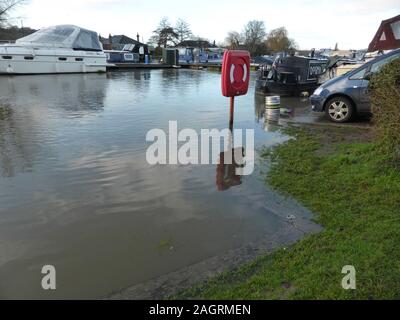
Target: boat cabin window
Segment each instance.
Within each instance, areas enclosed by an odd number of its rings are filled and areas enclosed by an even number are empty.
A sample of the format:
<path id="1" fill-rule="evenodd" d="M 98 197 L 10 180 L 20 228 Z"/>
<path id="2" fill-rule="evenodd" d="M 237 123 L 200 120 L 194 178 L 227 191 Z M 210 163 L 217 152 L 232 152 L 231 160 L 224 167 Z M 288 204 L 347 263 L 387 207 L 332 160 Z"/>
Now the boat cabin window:
<path id="1" fill-rule="evenodd" d="M 63 57 L 59 57 L 58 60 L 61 61 L 67 61 L 67 58 Z"/>
<path id="2" fill-rule="evenodd" d="M 124 60 L 131 61 L 135 60 L 134 59 L 134 58 L 133 54 L 124 54 Z"/>
<path id="3" fill-rule="evenodd" d="M 12 56 L 2 56 L 2 59 L 9 60 L 13 59 L 12 58 Z"/>
<path id="4" fill-rule="evenodd" d="M 274 70 L 270 70 L 267 76 L 267 77 L 268 80 L 272 80 L 274 78 L 274 74 L 275 74 Z"/>
<path id="5" fill-rule="evenodd" d="M 32 60 L 35 58 L 32 56 L 25 56 L 24 59 L 27 60 Z"/>
<path id="6" fill-rule="evenodd" d="M 296 75 L 292 72 L 278 72 L 277 77 L 277 81 L 283 83 L 292 84 L 296 84 Z"/>
<path id="7" fill-rule="evenodd" d="M 80 62 L 83 61 L 83 58 L 75 58 L 75 62 L 76 61 Z"/>

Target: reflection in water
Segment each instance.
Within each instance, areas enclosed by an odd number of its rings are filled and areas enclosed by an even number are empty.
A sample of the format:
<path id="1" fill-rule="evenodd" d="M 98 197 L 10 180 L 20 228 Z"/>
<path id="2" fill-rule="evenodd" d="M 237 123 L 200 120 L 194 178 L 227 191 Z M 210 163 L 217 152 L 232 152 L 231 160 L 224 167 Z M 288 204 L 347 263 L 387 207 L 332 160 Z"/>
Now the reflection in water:
<path id="1" fill-rule="evenodd" d="M 279 117 L 275 119 L 270 119 L 267 117 L 265 117 L 263 125 L 264 130 L 267 132 L 279 132 L 285 124 L 286 123 L 281 122 Z"/>
<path id="2" fill-rule="evenodd" d="M 94 111 L 101 111 L 104 107 L 103 103 L 105 87 L 105 75 L 92 74 L 82 75 L 72 75 L 38 76 L 25 76 L 1 78 L 0 93 L 1 98 L 0 103 L 6 101 L 8 105 L 12 105 L 15 110 L 21 110 L 35 114 L 36 118 L 39 117 L 38 113 L 43 112 L 42 106 L 52 105 L 55 110 L 60 108 L 71 112 L 70 116 L 83 116 Z M 22 114 L 17 116 L 22 118 Z M 47 115 L 42 115 L 43 119 Z M 30 104 L 26 105 L 29 100 Z"/>
<path id="3" fill-rule="evenodd" d="M 236 170 L 244 167 L 243 163 L 243 159 L 245 155 L 243 147 L 239 147 L 234 149 L 220 153 L 219 162 L 217 166 L 216 183 L 218 191 L 225 191 L 232 187 L 242 185 L 242 177 L 236 173 Z"/>
<path id="4" fill-rule="evenodd" d="M 107 73 L 106 77 L 109 80 L 107 89 L 109 93 L 108 98 L 114 99 L 114 93 L 119 96 L 121 103 L 126 103 L 125 95 L 129 95 L 130 99 L 138 103 L 142 102 L 144 98 L 148 95 L 151 88 L 152 81 L 151 80 L 151 70 L 135 70 L 130 72 L 115 72 Z"/>
<path id="5" fill-rule="evenodd" d="M 220 153 L 217 168 L 216 179 L 216 183 L 218 191 L 226 191 L 232 187 L 242 185 L 242 177 L 237 174 L 237 169 L 244 168 L 245 164 L 244 165 L 245 150 L 242 146 L 234 148 L 234 113 L 233 106 L 231 100 L 231 108 L 229 116 L 229 136 L 228 149 Z"/>
<path id="6" fill-rule="evenodd" d="M 257 92 L 254 95 L 254 104 L 255 108 L 254 109 L 255 111 L 256 121 L 259 122 L 264 120 L 265 108 L 265 95 L 264 95 Z"/>
<path id="7" fill-rule="evenodd" d="M 15 121 L 13 117 L 13 110 L 7 106 L 0 106 L 0 161 L 1 175 L 4 177 L 13 177 L 16 171 L 23 171 L 27 168 L 31 167 L 31 157 L 28 151 L 23 144 L 20 143 L 20 138 L 21 134 L 18 132 L 18 128 L 15 124 Z"/>
<path id="8" fill-rule="evenodd" d="M 194 89 L 198 90 L 204 79 L 202 76 L 202 72 L 197 72 L 195 73 L 188 70 L 170 69 L 162 69 L 163 80 L 162 84 L 159 88 L 163 97 L 167 100 L 170 98 L 174 97 L 178 94 L 182 96 L 187 96 L 190 91 Z M 186 88 L 191 90 L 180 90 L 178 93 L 176 90 L 181 87 L 182 83 L 184 83 Z M 176 103 L 172 98 L 168 103 Z"/>
<path id="9" fill-rule="evenodd" d="M 41 149 L 57 130 L 54 120 L 61 109 L 68 113 L 64 116 L 75 118 L 81 118 L 94 112 L 102 111 L 104 107 L 104 75 L 65 75 L 61 76 L 40 76 L 2 77 L 0 87 L 0 104 L 6 104 L 7 106 L 0 107 L 0 165 L 3 177 L 12 177 L 18 172 L 24 172 L 32 169 L 35 154 L 40 153 Z M 47 150 L 47 157 L 51 157 L 51 150 Z M 53 110 L 47 109 L 48 104 Z"/>

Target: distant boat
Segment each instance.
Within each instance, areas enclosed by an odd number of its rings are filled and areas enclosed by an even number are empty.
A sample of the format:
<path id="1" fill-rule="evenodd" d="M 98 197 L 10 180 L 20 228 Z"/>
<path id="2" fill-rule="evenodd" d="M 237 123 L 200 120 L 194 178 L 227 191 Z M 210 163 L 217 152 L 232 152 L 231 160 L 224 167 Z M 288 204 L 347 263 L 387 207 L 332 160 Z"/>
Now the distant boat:
<path id="1" fill-rule="evenodd" d="M 104 52 L 97 33 L 95 32 L 71 25 L 60 25 L 42 29 L 25 37 L 17 40 L 15 44 L 6 44 L 0 45 L 0 74 L 43 74 L 66 73 L 86 73 L 105 72 L 107 66 L 106 55 Z"/>
<path id="2" fill-rule="evenodd" d="M 183 48 L 179 48 L 179 63 L 183 65 L 188 64 L 200 63 L 201 64 L 222 64 L 223 56 L 225 49 L 217 48 L 202 48 L 187 47 Z"/>
<path id="3" fill-rule="evenodd" d="M 261 65 L 258 74 L 256 85 L 257 89 L 269 94 L 277 94 L 285 96 L 298 96 L 304 92 L 313 93 L 315 89 L 319 87 L 320 83 L 319 77 L 327 72 L 329 60 L 325 59 L 314 58 L 299 56 L 288 56 L 286 57 L 278 57 L 271 66 L 269 63 Z"/>

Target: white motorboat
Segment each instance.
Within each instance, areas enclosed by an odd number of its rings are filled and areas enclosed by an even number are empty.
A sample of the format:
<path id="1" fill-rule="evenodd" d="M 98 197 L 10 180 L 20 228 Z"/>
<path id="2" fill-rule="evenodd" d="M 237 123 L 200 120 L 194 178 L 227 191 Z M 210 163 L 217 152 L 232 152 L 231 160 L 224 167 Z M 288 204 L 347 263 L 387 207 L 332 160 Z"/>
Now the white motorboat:
<path id="1" fill-rule="evenodd" d="M 42 29 L 32 34 L 18 40 L 13 44 L 6 44 L 0 45 L 0 74 L 42 74 L 65 73 L 82 73 L 105 72 L 107 65 L 107 58 L 104 52 L 97 33 L 95 32 L 71 25 L 60 25 Z"/>

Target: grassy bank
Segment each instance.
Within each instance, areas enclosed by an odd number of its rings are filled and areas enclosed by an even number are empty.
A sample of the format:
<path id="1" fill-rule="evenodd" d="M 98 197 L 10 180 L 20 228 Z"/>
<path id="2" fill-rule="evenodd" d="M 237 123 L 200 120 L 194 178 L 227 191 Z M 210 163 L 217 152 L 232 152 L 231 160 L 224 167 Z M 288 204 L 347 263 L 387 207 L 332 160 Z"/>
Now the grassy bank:
<path id="1" fill-rule="evenodd" d="M 268 152 L 264 155 L 272 161 L 272 170 L 268 173 L 267 182 L 281 192 L 294 197 L 316 214 L 316 221 L 325 227 L 324 231 L 320 234 L 308 236 L 289 248 L 279 250 L 270 255 L 264 256 L 234 272 L 227 273 L 203 285 L 182 294 L 182 298 L 229 299 L 365 299 L 400 298 L 400 172 L 388 165 L 384 156 L 378 152 L 374 144 L 352 132 L 340 132 L 330 136 L 327 132 L 314 129 L 300 129 L 291 133 L 297 138 Z M 357 273 L 357 290 L 346 291 L 341 287 L 342 269 L 346 264 L 355 266 Z"/>

